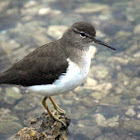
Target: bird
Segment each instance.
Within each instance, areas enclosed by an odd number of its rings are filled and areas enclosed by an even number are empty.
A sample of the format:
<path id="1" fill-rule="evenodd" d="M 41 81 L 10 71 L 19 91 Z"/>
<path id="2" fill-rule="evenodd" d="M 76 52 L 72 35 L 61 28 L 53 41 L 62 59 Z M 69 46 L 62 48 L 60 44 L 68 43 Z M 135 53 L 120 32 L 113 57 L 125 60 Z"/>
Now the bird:
<path id="1" fill-rule="evenodd" d="M 80 21 L 73 24 L 65 31 L 60 39 L 56 40 L 37 48 L 22 59 L 13 65 L 8 69 L 0 73 L 0 85 L 5 84 L 22 86 L 32 92 L 39 94 L 43 96 L 42 104 L 48 112 L 49 115 L 55 120 L 61 123 L 65 126 L 67 125 L 51 112 L 46 102 L 47 98 L 49 98 L 53 105 L 55 110 L 62 114 L 65 114 L 65 111 L 56 104 L 52 98 L 52 96 L 61 94 L 65 94 L 72 90 L 78 86 L 83 83 L 89 71 L 91 61 L 89 49 L 91 43 L 99 44 L 109 48 L 113 50 L 117 50 L 116 49 L 96 37 L 96 32 L 95 28 L 91 23 L 84 21 Z"/>

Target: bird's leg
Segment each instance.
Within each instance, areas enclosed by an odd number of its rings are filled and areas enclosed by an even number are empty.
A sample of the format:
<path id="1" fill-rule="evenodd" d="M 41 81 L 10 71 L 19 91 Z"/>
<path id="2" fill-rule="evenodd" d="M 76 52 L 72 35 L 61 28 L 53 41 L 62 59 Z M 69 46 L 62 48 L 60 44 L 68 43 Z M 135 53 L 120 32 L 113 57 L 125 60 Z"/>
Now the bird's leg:
<path id="1" fill-rule="evenodd" d="M 49 97 L 49 98 L 53 105 L 55 110 L 57 110 L 60 114 L 64 114 L 65 116 L 66 112 L 57 105 L 51 97 Z"/>
<path id="2" fill-rule="evenodd" d="M 44 97 L 42 101 L 42 104 L 46 109 L 51 117 L 55 120 L 61 123 L 66 127 L 66 124 L 61 120 L 55 116 L 53 114 L 50 110 L 46 104 L 46 101 L 47 97 Z"/>

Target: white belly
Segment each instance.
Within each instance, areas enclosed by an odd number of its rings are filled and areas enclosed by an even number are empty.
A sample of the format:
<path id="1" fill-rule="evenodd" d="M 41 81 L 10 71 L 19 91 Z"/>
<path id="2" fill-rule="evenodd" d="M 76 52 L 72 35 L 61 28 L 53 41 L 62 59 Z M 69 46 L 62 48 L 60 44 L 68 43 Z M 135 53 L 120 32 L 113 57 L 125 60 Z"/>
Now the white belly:
<path id="1" fill-rule="evenodd" d="M 56 80 L 53 84 L 41 85 L 37 85 L 28 87 L 28 89 L 34 92 L 37 92 L 45 96 L 51 96 L 59 94 L 67 93 L 71 90 L 75 88 L 82 83 L 88 73 L 90 66 L 90 56 L 88 52 L 87 51 L 84 58 L 86 57 L 83 62 L 82 62 L 80 66 L 73 62 L 69 59 L 66 60 L 70 63 L 69 64 L 68 67 L 67 72 L 61 75 L 58 80 Z"/>

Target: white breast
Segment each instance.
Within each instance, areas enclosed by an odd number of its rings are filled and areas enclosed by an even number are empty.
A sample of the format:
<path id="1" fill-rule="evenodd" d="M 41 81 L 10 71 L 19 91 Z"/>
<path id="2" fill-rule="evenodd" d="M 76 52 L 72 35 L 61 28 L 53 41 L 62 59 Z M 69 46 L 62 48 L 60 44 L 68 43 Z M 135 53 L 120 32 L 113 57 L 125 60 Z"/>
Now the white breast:
<path id="1" fill-rule="evenodd" d="M 82 83 L 88 73 L 90 66 L 90 61 L 91 61 L 89 52 L 84 52 L 85 54 L 83 58 L 82 57 L 82 62 L 78 65 L 70 60 L 71 59 L 67 59 L 68 63 L 69 63 L 68 67 L 67 72 L 61 75 L 58 80 L 56 80 L 53 84 L 41 85 L 37 85 L 28 87 L 28 89 L 32 91 L 37 92 L 45 96 L 51 96 L 64 93 L 68 93 L 71 90 L 75 88 Z"/>

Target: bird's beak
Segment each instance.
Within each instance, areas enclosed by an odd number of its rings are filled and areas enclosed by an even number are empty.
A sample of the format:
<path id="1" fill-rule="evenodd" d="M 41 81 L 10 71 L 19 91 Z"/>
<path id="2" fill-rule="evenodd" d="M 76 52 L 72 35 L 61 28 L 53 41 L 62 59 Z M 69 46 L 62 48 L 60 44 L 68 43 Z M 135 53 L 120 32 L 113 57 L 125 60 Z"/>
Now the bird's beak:
<path id="1" fill-rule="evenodd" d="M 107 47 L 111 49 L 115 50 L 117 50 L 106 43 L 100 40 L 95 37 L 93 39 L 94 43 L 96 43 Z"/>

